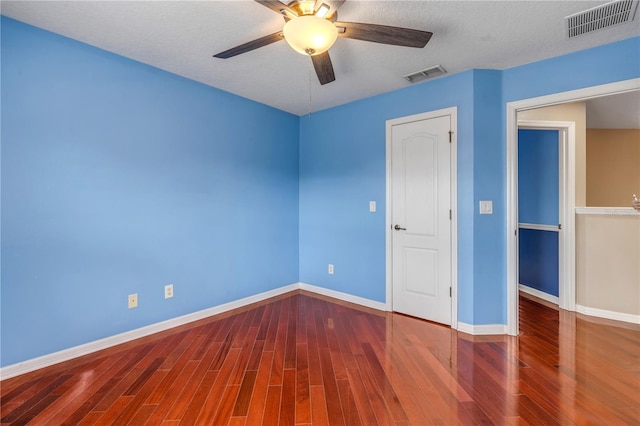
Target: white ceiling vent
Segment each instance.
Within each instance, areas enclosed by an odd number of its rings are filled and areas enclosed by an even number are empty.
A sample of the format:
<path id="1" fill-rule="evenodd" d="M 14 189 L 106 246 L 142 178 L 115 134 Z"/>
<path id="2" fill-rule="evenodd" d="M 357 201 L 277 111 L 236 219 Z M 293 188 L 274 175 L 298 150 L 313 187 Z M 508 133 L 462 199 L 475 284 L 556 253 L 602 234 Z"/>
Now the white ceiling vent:
<path id="1" fill-rule="evenodd" d="M 565 18 L 567 23 L 568 37 L 571 38 L 627 22 L 631 22 L 634 18 L 638 5 L 638 0 L 617 0 L 578 13 Z"/>
<path id="2" fill-rule="evenodd" d="M 445 74 L 448 72 L 440 65 L 437 65 L 417 72 L 415 72 L 402 77 L 411 83 L 414 83 Z"/>

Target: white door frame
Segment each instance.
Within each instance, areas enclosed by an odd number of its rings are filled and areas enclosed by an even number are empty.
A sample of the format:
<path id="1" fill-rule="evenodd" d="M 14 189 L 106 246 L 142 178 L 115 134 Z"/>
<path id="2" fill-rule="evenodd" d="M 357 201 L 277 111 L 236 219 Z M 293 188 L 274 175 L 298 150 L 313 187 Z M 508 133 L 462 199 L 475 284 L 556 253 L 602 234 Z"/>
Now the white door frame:
<path id="1" fill-rule="evenodd" d="M 457 106 L 394 119 L 386 120 L 386 218 L 385 223 L 386 229 L 385 233 L 386 249 L 386 311 L 391 311 L 393 307 L 393 290 L 392 245 L 393 233 L 391 229 L 392 209 L 392 189 L 391 158 L 392 126 L 398 125 L 445 116 L 451 116 L 451 128 L 452 132 L 450 168 L 451 186 L 451 208 L 452 212 L 451 223 L 451 286 L 452 290 L 451 301 L 452 310 L 451 321 L 451 329 L 457 329 L 458 323 L 457 295 L 458 279 L 458 249 L 457 226 Z"/>
<path id="2" fill-rule="evenodd" d="M 518 175 L 517 170 L 517 132 L 518 128 L 517 117 L 517 112 L 526 110 L 599 97 L 633 91 L 640 90 L 640 78 L 628 80 L 560 93 L 533 98 L 510 102 L 506 104 L 507 124 L 506 134 L 507 164 L 507 230 L 506 234 L 507 262 L 507 331 L 508 335 L 518 335 L 519 330 L 518 317 L 518 280 L 517 271 L 518 248 L 516 232 L 518 227 L 517 201 L 518 203 L 517 184 Z M 572 211 L 566 213 L 575 217 L 575 207 Z M 575 268 L 571 273 L 575 275 Z M 571 255 L 576 256 L 574 251 Z M 567 206 L 568 211 L 571 206 Z M 575 305 L 575 296 L 573 301 Z"/>
<path id="3" fill-rule="evenodd" d="M 559 131 L 559 206 L 558 219 L 562 227 L 559 237 L 559 308 L 575 312 L 575 196 L 575 122 L 530 120 L 517 120 L 518 129 L 555 130 Z M 518 258 L 516 259 L 517 275 L 519 270 Z M 518 174 L 516 161 L 515 168 L 516 175 Z M 517 142 L 515 148 L 517 158 Z M 517 237 L 516 244 L 520 245 Z M 516 203 L 516 215 L 517 213 L 517 201 Z"/>

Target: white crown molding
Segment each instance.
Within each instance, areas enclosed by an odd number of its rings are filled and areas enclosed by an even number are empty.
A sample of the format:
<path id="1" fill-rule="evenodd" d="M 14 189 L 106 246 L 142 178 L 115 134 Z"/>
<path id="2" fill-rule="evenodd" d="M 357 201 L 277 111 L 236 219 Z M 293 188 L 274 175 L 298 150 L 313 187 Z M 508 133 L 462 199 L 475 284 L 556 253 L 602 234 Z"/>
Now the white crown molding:
<path id="1" fill-rule="evenodd" d="M 383 311 L 388 311 L 386 303 L 372 300 L 325 288 L 305 283 L 299 283 L 299 289 L 308 291 L 340 300 L 375 309 Z"/>
<path id="2" fill-rule="evenodd" d="M 458 322 L 457 331 L 462 332 L 473 335 L 503 335 L 507 333 L 507 326 L 503 324 L 496 324 L 474 325 L 469 324 L 461 322 Z"/>
<path id="3" fill-rule="evenodd" d="M 640 212 L 631 207 L 576 207 L 575 212 L 579 215 L 593 215 L 616 216 L 640 216 Z"/>
<path id="4" fill-rule="evenodd" d="M 0 379 L 3 380 L 69 360 L 143 337 L 179 326 L 238 308 L 289 292 L 299 290 L 299 284 L 295 283 L 286 286 L 213 307 L 164 321 L 98 340 L 14 364 L 0 368 Z"/>
<path id="5" fill-rule="evenodd" d="M 552 295 L 530 287 L 519 283 L 519 290 L 525 293 L 529 294 L 546 301 L 559 306 L 559 297 Z"/>
<path id="6" fill-rule="evenodd" d="M 581 305 L 576 305 L 576 312 L 586 315 L 602 318 L 620 321 L 630 323 L 636 324 L 640 324 L 640 315 L 636 315 L 612 311 L 589 307 Z"/>

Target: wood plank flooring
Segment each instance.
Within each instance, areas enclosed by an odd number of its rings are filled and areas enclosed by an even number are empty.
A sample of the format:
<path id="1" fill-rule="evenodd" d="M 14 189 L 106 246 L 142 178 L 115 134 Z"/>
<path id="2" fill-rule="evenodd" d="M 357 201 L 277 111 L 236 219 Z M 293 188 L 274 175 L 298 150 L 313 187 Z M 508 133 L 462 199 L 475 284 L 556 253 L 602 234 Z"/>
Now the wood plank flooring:
<path id="1" fill-rule="evenodd" d="M 579 315 L 557 310 L 523 297 L 520 304 L 521 330 L 520 337 L 494 336 L 473 337 L 435 324 L 400 315 L 370 310 L 302 292 L 294 292 L 254 305 L 203 320 L 1 382 L 1 424 L 6 425 L 334 425 L 354 425 L 595 424 L 640 424 L 640 331 L 616 323 L 595 323 Z"/>

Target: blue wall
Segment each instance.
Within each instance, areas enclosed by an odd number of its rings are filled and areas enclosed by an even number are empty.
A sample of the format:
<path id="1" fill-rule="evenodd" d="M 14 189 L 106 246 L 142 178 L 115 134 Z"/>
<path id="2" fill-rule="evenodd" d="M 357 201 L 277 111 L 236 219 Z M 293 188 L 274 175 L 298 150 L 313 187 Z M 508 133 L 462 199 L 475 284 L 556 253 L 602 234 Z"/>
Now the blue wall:
<path id="1" fill-rule="evenodd" d="M 503 71 L 503 103 L 616 82 L 640 77 L 640 36 L 629 39 L 537 62 L 508 69 Z"/>
<path id="2" fill-rule="evenodd" d="M 504 323 L 502 291 L 504 284 L 504 210 L 479 220 L 476 207 L 480 199 L 490 199 L 502 204 L 505 182 L 505 156 L 502 145 L 501 72 L 491 70 L 474 70 L 315 113 L 310 117 L 300 117 L 300 277 L 302 281 L 381 302 L 385 302 L 385 184 L 386 174 L 385 151 L 385 121 L 391 119 L 454 106 L 458 108 L 458 267 L 459 321 L 471 324 Z M 368 213 L 368 200 L 377 200 L 378 213 Z M 335 264 L 335 275 L 327 274 L 327 263 Z"/>
<path id="3" fill-rule="evenodd" d="M 518 214 L 520 223 L 557 226 L 559 222 L 559 132 L 555 130 L 518 130 Z M 519 283 L 554 296 L 559 296 L 559 257 L 558 232 L 542 230 L 520 229 L 519 234 Z"/>
<path id="4" fill-rule="evenodd" d="M 298 117 L 2 17 L 2 224 L 1 364 L 7 365 L 255 294 L 298 282 Z M 139 308 L 127 309 L 127 294 L 139 294 Z M 173 282 L 175 297 L 165 301 L 162 287 Z"/>
<path id="5" fill-rule="evenodd" d="M 504 126 L 503 114 L 501 102 L 502 80 L 501 71 L 477 70 L 474 73 L 474 165 L 473 184 L 474 198 L 473 207 L 474 211 L 473 222 L 474 238 L 473 242 L 474 260 L 473 279 L 474 298 L 473 316 L 471 320 L 465 320 L 466 316 L 459 316 L 460 321 L 471 324 L 502 324 L 506 322 L 505 299 L 506 267 L 505 260 L 506 256 L 505 239 L 506 228 L 504 224 L 506 220 L 504 204 L 506 189 L 506 153 L 501 137 Z M 493 215 L 479 215 L 479 204 L 481 200 L 493 200 Z M 468 184 L 459 181 L 458 186 Z"/>
<path id="6" fill-rule="evenodd" d="M 473 108 L 474 72 L 470 71 L 409 88 L 362 100 L 302 117 L 300 121 L 300 280 L 304 282 L 382 302 L 386 299 L 385 268 L 385 182 L 386 177 L 385 146 L 385 122 L 390 119 L 453 106 L 458 106 L 458 164 L 460 185 L 458 194 L 460 231 L 460 304 L 466 308 L 460 313 L 467 322 L 473 321 L 473 173 Z M 377 213 L 368 213 L 368 203 L 371 199 L 377 201 Z M 335 264 L 335 275 L 327 275 L 327 263 Z"/>
<path id="7" fill-rule="evenodd" d="M 299 281 L 379 301 L 385 301 L 385 120 L 453 106 L 458 106 L 458 157 L 459 321 L 471 324 L 498 324 L 506 322 L 505 184 L 506 172 L 505 102 L 640 77 L 640 37 L 503 71 L 471 70 L 299 118 L 2 17 L 2 366 Z M 493 200 L 495 214 L 479 216 L 478 200 Z M 140 308 L 127 310 L 126 295 L 135 292 L 140 294 Z M 164 301 L 161 287 L 174 282 L 176 297 Z M 367 212 L 370 199 L 379 202 L 376 214 Z M 326 274 L 327 263 L 335 264 L 335 276 Z"/>
<path id="8" fill-rule="evenodd" d="M 322 111 L 300 119 L 300 277 L 301 281 L 379 301 L 385 301 L 384 212 L 385 170 L 384 153 L 385 145 L 384 122 L 389 119 L 452 106 L 458 106 L 458 167 L 459 321 L 477 325 L 506 323 L 506 137 L 505 115 L 507 102 L 640 77 L 640 37 L 501 71 L 475 70 L 423 83 L 415 86 Z M 480 216 L 477 208 L 479 200 L 492 200 L 494 214 Z M 372 214 L 367 211 L 367 200 L 378 201 L 378 213 Z M 327 263 L 336 265 L 335 276 L 327 275 Z"/>

